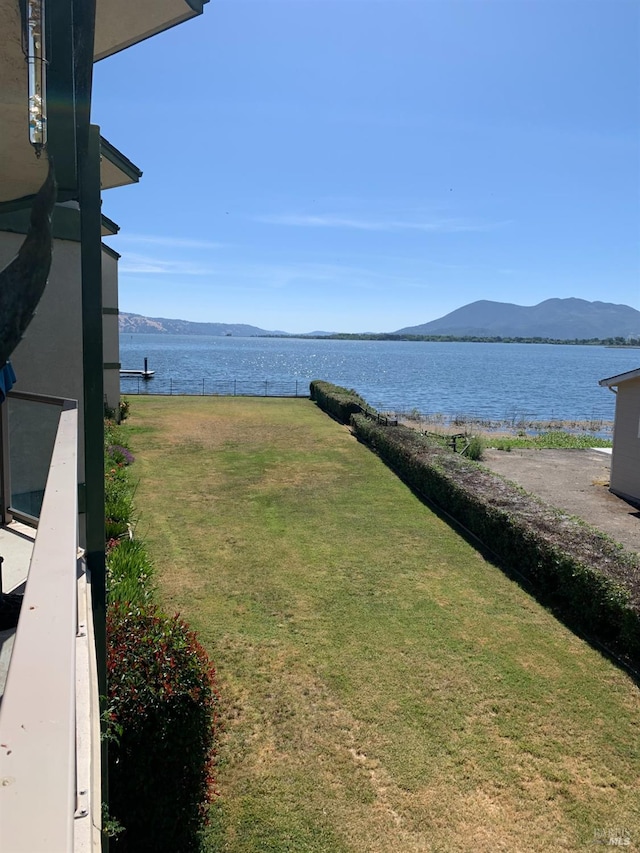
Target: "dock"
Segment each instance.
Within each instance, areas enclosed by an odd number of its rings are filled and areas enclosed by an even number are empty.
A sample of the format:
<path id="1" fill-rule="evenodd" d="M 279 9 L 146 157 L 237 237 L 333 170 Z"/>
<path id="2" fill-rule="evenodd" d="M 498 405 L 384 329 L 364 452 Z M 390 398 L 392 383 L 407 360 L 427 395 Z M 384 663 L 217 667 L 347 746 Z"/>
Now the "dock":
<path id="1" fill-rule="evenodd" d="M 120 377 L 141 377 L 147 379 L 154 377 L 155 371 L 151 370 L 126 370 L 120 369 Z"/>
<path id="2" fill-rule="evenodd" d="M 156 371 L 148 369 L 148 360 L 145 356 L 144 361 L 144 367 L 142 370 L 130 369 L 120 369 L 119 373 L 121 378 L 134 377 L 142 378 L 146 380 L 151 379 L 154 375 Z"/>

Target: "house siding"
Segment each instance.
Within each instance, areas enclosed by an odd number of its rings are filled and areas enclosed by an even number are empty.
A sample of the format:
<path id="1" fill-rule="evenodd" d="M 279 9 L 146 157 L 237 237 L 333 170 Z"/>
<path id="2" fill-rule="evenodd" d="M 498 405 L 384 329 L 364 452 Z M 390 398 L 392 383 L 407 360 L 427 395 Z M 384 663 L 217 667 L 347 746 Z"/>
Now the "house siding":
<path id="1" fill-rule="evenodd" d="M 640 377 L 620 383 L 617 392 L 614 437 L 610 482 L 610 490 L 616 494 L 640 502 Z"/>
<path id="2" fill-rule="evenodd" d="M 120 393 L 119 353 L 118 302 L 118 256 L 103 247 L 102 258 L 103 312 L 103 347 L 105 404 L 111 409 L 118 411 Z"/>

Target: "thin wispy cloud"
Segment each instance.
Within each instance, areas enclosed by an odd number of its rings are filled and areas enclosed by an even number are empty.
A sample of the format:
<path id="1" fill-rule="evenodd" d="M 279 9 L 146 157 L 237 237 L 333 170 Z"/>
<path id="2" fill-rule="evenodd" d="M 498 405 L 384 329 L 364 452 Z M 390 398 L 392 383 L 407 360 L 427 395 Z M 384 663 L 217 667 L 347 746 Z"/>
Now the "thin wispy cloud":
<path id="1" fill-rule="evenodd" d="M 393 219 L 372 219 L 335 215 L 278 214 L 255 217 L 256 221 L 268 224 L 296 227 L 351 229 L 366 231 L 387 232 L 415 231 L 437 233 L 480 232 L 493 230 L 506 224 L 505 222 L 488 223 L 468 222 L 452 219 L 413 220 Z"/>
<path id="2" fill-rule="evenodd" d="M 201 264 L 178 260 L 167 260 L 150 256 L 132 254 L 122 258 L 120 268 L 122 275 L 145 277 L 149 276 L 178 281 L 187 276 L 210 279 L 210 283 L 221 291 L 247 289 L 252 292 L 267 289 L 276 290 L 289 289 L 313 291 L 326 288 L 353 289 L 383 292 L 392 284 L 396 287 L 421 287 L 420 279 L 395 273 L 391 277 L 384 271 L 362 265 L 307 262 L 274 263 L 246 262 L 225 262 Z"/>
<path id="3" fill-rule="evenodd" d="M 194 263 L 190 261 L 178 260 L 168 260 L 160 258 L 131 253 L 122 256 L 119 266 L 119 272 L 123 274 L 138 275 L 162 275 L 185 276 L 202 276 L 211 275 L 214 271 L 210 265 Z"/>
<path id="4" fill-rule="evenodd" d="M 189 238 L 174 237 L 161 235 L 133 234 L 125 234 L 117 236 L 118 243 L 144 244 L 159 245 L 169 248 L 178 248 L 211 249 L 215 250 L 225 248 L 226 244 L 213 241 L 200 240 Z"/>

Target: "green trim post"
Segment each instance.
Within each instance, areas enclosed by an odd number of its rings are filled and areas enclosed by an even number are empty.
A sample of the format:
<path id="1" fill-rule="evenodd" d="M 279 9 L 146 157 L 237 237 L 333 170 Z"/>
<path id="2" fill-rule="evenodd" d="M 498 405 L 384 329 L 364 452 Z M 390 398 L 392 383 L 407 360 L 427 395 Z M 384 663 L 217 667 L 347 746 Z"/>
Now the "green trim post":
<path id="1" fill-rule="evenodd" d="M 58 189 L 58 202 L 75 197 L 78 186 L 77 140 L 76 136 L 78 119 L 77 110 L 77 56 L 74 23 L 74 0 L 46 0 L 46 18 L 49 31 L 51 48 L 47 60 L 47 97 L 48 153 L 54 159 Z"/>
<path id="2" fill-rule="evenodd" d="M 84 418 L 86 502 L 85 529 L 87 566 L 91 575 L 91 581 L 99 695 L 101 699 L 101 711 L 104 711 L 107 693 L 106 668 L 106 572 L 105 547 L 104 448 L 104 418 L 102 299 L 102 266 L 100 200 L 100 146 L 99 129 L 92 124 L 89 128 L 87 151 L 81 156 L 80 171 L 81 263 L 82 282 Z M 101 750 L 102 770 L 102 802 L 108 802 L 108 758 L 106 741 L 103 737 Z"/>

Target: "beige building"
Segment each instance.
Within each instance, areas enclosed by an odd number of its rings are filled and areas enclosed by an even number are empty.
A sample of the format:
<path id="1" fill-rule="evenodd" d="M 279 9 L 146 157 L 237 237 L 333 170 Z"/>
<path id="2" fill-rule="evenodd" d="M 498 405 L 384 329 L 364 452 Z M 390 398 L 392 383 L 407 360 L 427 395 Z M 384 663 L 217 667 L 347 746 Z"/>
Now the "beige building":
<path id="1" fill-rule="evenodd" d="M 599 385 L 611 389 L 616 395 L 616 401 L 613 445 L 610 480 L 610 491 L 619 496 L 634 503 L 640 504 L 640 368 L 628 372 L 600 380 Z"/>
<path id="2" fill-rule="evenodd" d="M 34 317 L 10 360 L 17 376 L 13 391 L 76 400 L 78 404 L 78 484 L 80 492 L 86 491 L 84 424 L 84 356 L 81 260 L 82 253 L 79 204 L 73 200 L 56 205 L 52 218 L 53 247 L 51 269 L 45 290 Z M 9 400 L 9 407 L 13 412 L 10 431 L 10 446 L 13 462 L 11 476 L 11 495 L 6 498 L 11 509 L 37 518 L 45 484 L 49 458 L 54 438 L 49 423 L 48 410 L 44 407 Z M 105 409 L 117 412 L 119 406 L 118 253 L 102 242 L 101 247 L 101 271 L 103 399 Z M 102 190 L 137 182 L 143 173 L 102 137 L 100 143 L 100 181 Z M 29 226 L 29 209 L 0 213 L 0 270 L 16 255 Z M 101 236 L 118 234 L 118 225 L 101 215 Z M 84 544 L 84 518 L 80 517 L 80 537 Z M 41 441 L 31 440 L 41 435 Z"/>

